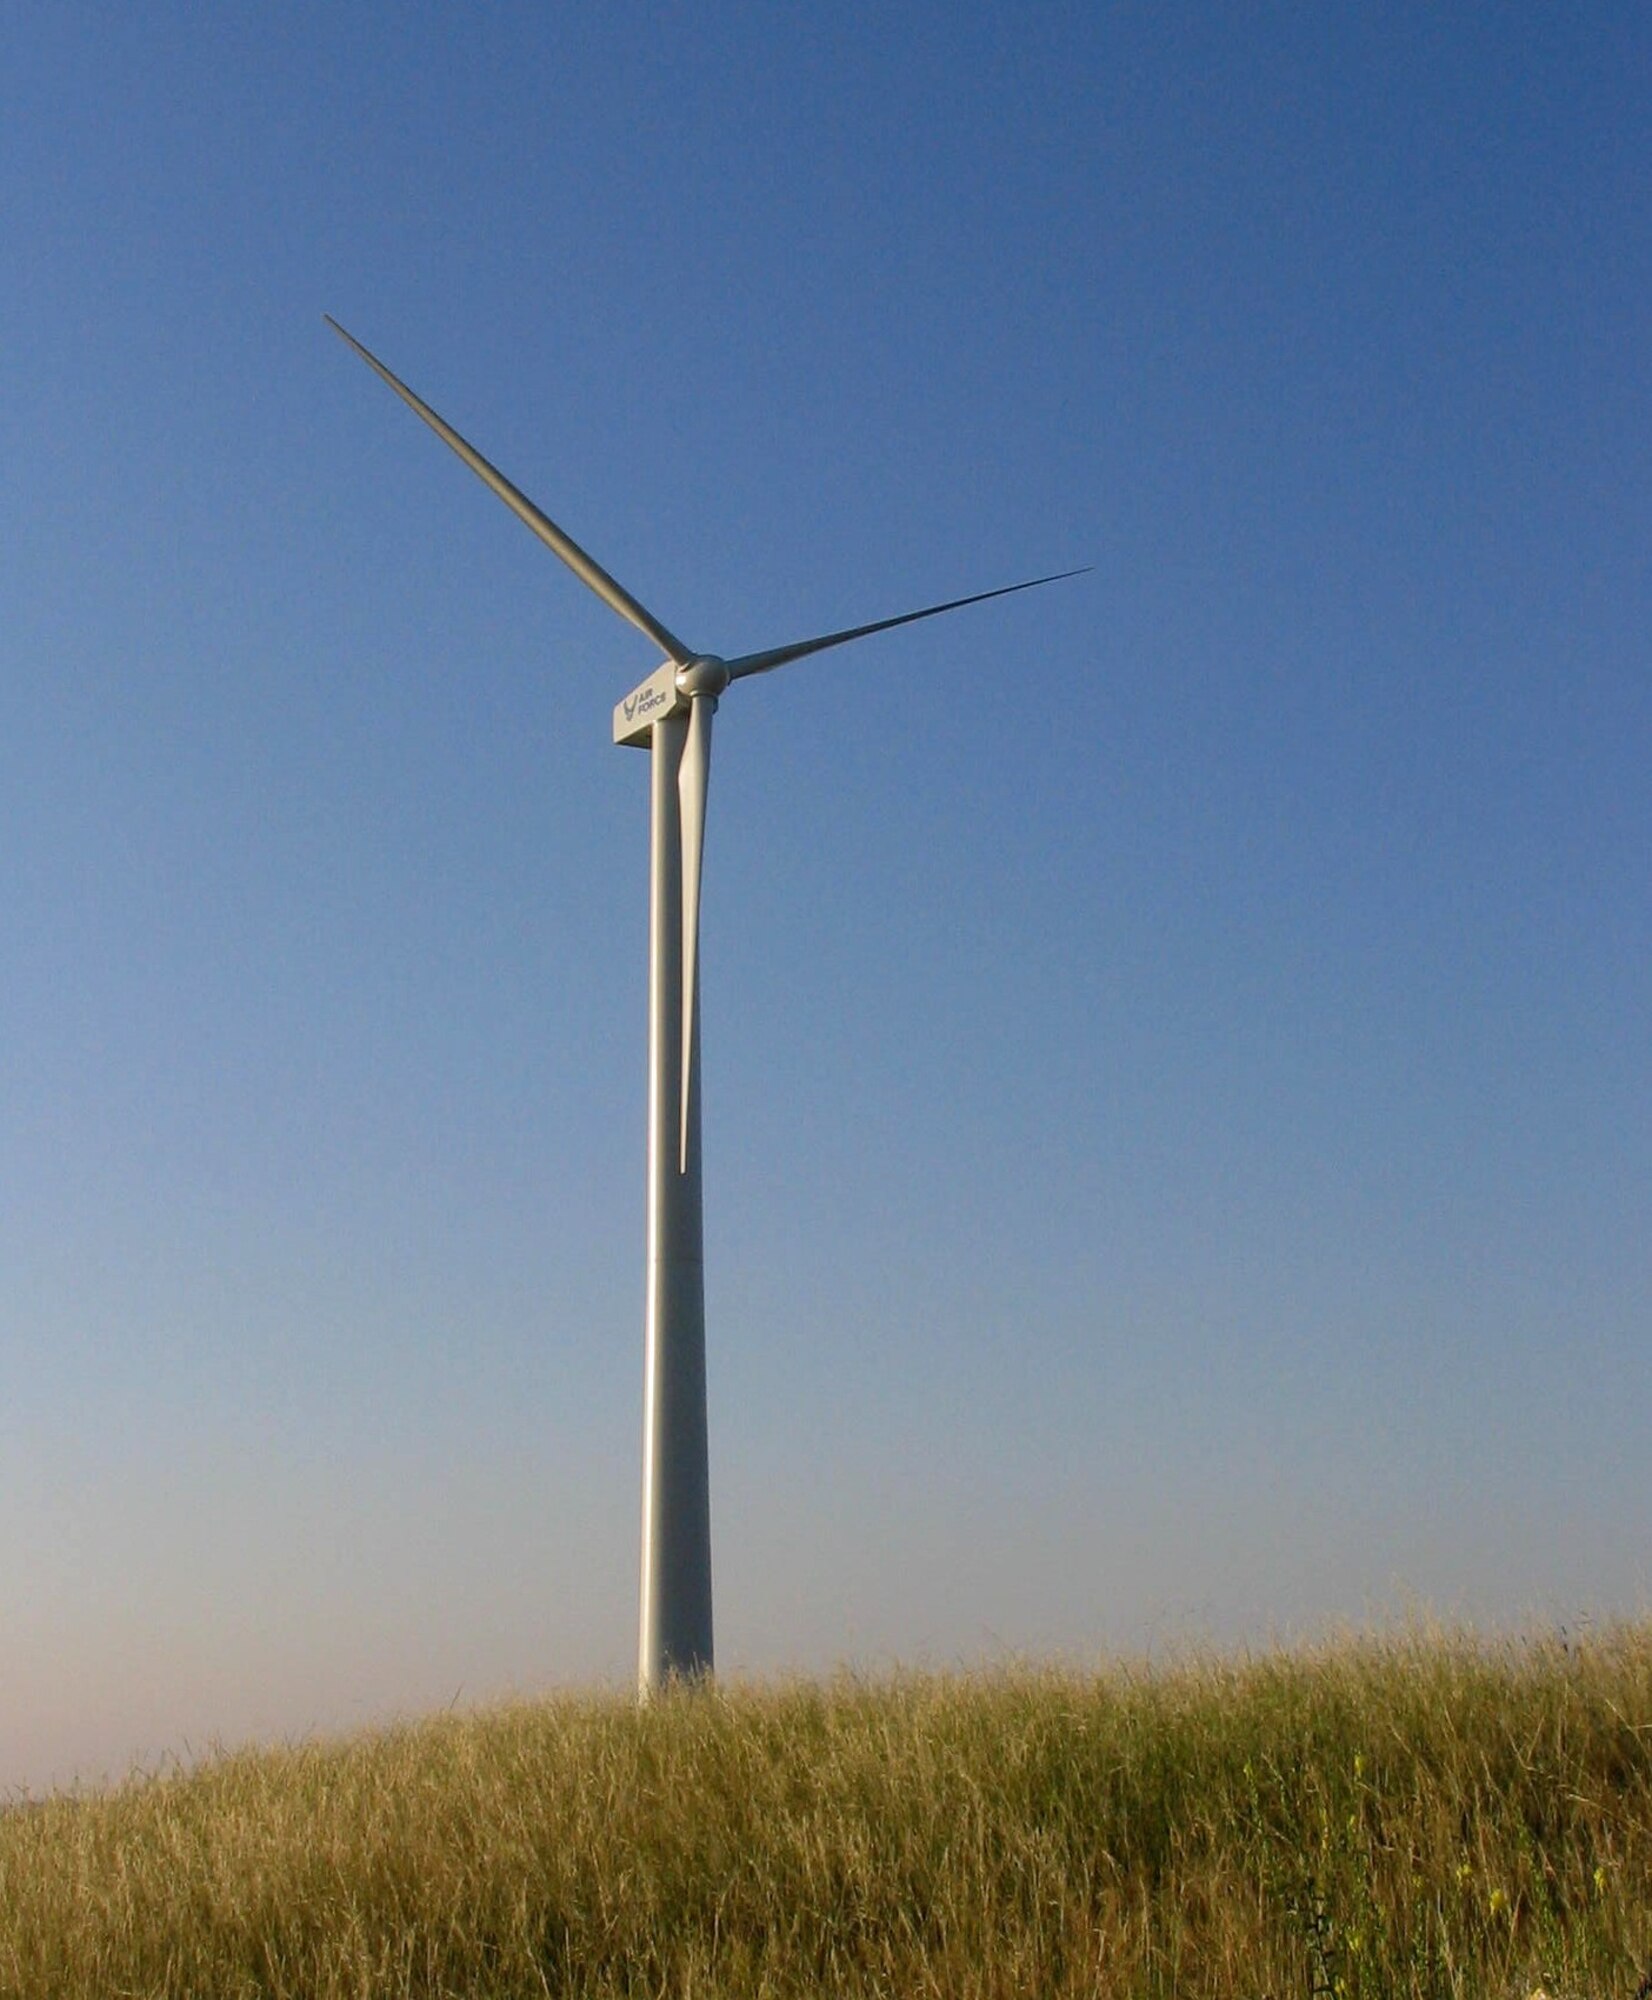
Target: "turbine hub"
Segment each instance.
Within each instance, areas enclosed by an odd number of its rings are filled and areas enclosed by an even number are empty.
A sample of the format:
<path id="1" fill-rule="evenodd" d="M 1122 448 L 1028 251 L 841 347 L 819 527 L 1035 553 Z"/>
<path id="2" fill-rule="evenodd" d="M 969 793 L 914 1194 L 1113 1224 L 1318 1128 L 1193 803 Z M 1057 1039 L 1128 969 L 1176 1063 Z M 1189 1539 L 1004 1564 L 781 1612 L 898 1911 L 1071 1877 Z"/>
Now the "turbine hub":
<path id="1" fill-rule="evenodd" d="M 695 656 L 676 672 L 675 681 L 677 690 L 686 697 L 710 696 L 714 698 L 721 695 L 729 685 L 730 677 L 726 662 L 714 656 Z"/>

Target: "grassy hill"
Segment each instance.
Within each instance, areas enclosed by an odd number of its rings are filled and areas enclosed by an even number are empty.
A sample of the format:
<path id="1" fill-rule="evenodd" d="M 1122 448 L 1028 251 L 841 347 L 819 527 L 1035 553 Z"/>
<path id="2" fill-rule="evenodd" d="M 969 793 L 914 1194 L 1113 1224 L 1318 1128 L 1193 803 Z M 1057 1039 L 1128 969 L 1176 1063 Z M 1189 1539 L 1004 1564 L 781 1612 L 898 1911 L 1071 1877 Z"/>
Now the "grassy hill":
<path id="1" fill-rule="evenodd" d="M 1158 1670 L 1036 1671 L 684 1690 L 642 1712 L 617 1697 L 564 1698 L 398 1728 L 356 1740 L 222 1756 L 202 1768 L 0 1814 L 0 1995 L 55 2000 L 148 1996 L 414 1996 L 675 1995 L 1126 1996 L 1652 1996 L 1652 1653 L 1652 1626 L 1499 1645 L 1424 1635 Z"/>

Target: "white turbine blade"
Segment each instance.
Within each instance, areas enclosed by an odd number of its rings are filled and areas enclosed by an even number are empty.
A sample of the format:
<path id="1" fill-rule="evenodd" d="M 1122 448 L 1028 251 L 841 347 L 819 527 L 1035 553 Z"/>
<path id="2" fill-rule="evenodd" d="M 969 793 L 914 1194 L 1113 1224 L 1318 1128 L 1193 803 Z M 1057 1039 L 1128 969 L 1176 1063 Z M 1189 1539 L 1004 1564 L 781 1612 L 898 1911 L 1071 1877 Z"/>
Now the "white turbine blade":
<path id="1" fill-rule="evenodd" d="M 327 322 L 490 488 L 599 598 L 653 641 L 679 666 L 686 664 L 693 653 L 585 551 L 444 420 L 330 315 L 323 315 Z"/>
<path id="2" fill-rule="evenodd" d="M 741 657 L 726 663 L 730 681 L 765 672 L 796 660 L 857 639 L 956 609 L 1088 572 L 1087 566 L 956 599 L 860 626 Z"/>
<path id="3" fill-rule="evenodd" d="M 691 1099 L 695 1048 L 699 912 L 713 716 L 718 702 L 716 696 L 700 695 L 693 698 L 678 773 L 682 882 L 682 1006 L 680 1172 L 687 1172 Z"/>

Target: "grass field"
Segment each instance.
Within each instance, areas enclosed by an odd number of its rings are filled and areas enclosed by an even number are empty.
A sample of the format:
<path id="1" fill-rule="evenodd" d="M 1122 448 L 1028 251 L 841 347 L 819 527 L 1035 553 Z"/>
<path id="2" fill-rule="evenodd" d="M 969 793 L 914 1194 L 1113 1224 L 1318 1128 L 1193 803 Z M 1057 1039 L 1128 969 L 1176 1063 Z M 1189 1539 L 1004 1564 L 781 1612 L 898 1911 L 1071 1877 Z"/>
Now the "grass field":
<path id="1" fill-rule="evenodd" d="M 618 1697 L 564 1698 L 410 1725 L 350 1741 L 223 1756 L 200 1768 L 0 1814 L 0 1994 L 38 2000 L 114 2000 L 114 1996 L 758 1995 L 1613 1996 L 1652 1996 L 1652 1627 L 1494 1644 L 1423 1635 L 1157 1669 L 1010 1673 L 685 1690 L 642 1712 Z"/>

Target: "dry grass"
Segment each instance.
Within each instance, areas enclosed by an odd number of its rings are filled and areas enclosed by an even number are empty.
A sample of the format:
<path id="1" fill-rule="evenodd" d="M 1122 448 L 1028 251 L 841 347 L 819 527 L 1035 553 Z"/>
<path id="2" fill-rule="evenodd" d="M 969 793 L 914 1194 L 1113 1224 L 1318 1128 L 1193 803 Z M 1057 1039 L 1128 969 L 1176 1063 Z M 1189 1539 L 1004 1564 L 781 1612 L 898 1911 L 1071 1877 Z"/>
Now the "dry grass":
<path id="1" fill-rule="evenodd" d="M 127 1996 L 271 1996 L 782 1995 L 1020 1996 L 1613 1995 L 1632 2000 L 1652 1958 L 1652 1627 L 1587 1638 L 1485 1647 L 1465 1638 L 1415 1637 L 1157 1671 L 1040 1672 L 684 1691 L 642 1713 L 618 1698 L 565 1699 L 434 1721 L 348 1742 L 222 1757 L 201 1769 L 0 1815 L 0 1995 L 73 2000 Z"/>

